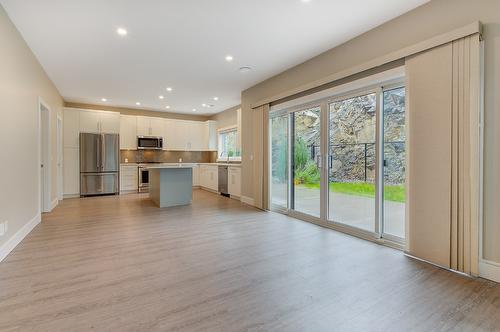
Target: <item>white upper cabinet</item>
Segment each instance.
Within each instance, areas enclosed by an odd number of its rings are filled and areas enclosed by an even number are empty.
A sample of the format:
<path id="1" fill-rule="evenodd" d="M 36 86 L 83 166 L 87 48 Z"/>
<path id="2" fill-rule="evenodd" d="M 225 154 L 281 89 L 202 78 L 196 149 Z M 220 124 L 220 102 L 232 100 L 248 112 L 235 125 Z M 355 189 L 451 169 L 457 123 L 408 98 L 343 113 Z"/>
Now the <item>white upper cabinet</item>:
<path id="1" fill-rule="evenodd" d="M 79 147 L 79 117 L 80 115 L 78 110 L 70 109 L 64 109 L 63 126 L 63 141 L 64 147 L 68 147 L 77 148 Z"/>
<path id="2" fill-rule="evenodd" d="M 128 149 L 133 150 L 137 149 L 137 116 L 120 115 L 120 149 Z"/>
<path id="3" fill-rule="evenodd" d="M 210 151 L 217 151 L 217 140 L 218 142 L 217 133 L 217 121 L 212 120 L 208 120 L 207 122 L 206 120 L 206 140 L 208 144 L 207 149 Z"/>
<path id="4" fill-rule="evenodd" d="M 159 137 L 164 136 L 164 118 L 149 117 L 139 116 L 137 119 L 137 136 L 157 136 Z"/>
<path id="5" fill-rule="evenodd" d="M 116 112 L 100 112 L 101 132 L 104 133 L 114 133 L 112 134 L 120 133 L 120 113 Z"/>
<path id="6" fill-rule="evenodd" d="M 164 136 L 163 149 L 166 150 L 180 150 L 180 148 L 182 144 L 182 139 L 183 138 L 179 137 L 178 132 L 180 132 L 177 127 L 177 122 L 179 121 L 168 119 L 167 118 L 164 122 L 164 131 L 163 138 Z"/>
<path id="7" fill-rule="evenodd" d="M 119 133 L 120 127 L 120 114 L 116 112 L 95 111 L 87 110 L 80 110 L 79 127 L 79 131 L 87 133 Z"/>
<path id="8" fill-rule="evenodd" d="M 80 132 L 89 133 L 100 133 L 100 117 L 98 112 L 90 111 L 80 111 L 80 123 L 79 130 Z"/>
<path id="9" fill-rule="evenodd" d="M 189 150 L 198 151 L 203 151 L 207 150 L 208 146 L 206 131 L 206 125 L 204 122 L 196 121 L 190 121 L 188 125 L 190 130 L 187 142 Z"/>
<path id="10" fill-rule="evenodd" d="M 209 145 L 217 141 L 215 128 L 217 123 L 214 121 L 205 121 L 207 122 L 198 121 L 176 120 L 169 119 L 164 122 L 164 150 L 183 151 L 206 151 L 216 149 L 216 143 L 214 148 Z"/>
<path id="11" fill-rule="evenodd" d="M 140 136 L 150 136 L 150 122 L 148 117 L 139 116 L 138 118 L 137 116 L 137 135 Z"/>
<path id="12" fill-rule="evenodd" d="M 151 136 L 154 136 L 163 137 L 164 133 L 164 120 L 163 118 L 159 118 L 152 117 L 150 120 Z"/>

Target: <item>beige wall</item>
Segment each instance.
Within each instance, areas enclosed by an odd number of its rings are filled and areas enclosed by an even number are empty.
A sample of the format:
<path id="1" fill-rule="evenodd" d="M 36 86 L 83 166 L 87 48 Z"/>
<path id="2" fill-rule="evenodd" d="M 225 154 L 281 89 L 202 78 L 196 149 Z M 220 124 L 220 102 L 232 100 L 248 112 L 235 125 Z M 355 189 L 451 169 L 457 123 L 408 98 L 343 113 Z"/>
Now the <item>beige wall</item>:
<path id="1" fill-rule="evenodd" d="M 19 33 L 8 17 L 4 10 L 0 5 L 0 38 L 1 42 L 0 61 L 0 99 L 1 103 L 0 138 L 2 145 L 2 151 L 0 167 L 0 221 L 8 220 L 8 231 L 5 235 L 0 237 L 0 248 L 17 232 L 39 213 L 39 195 L 38 126 L 38 103 L 39 97 L 49 105 L 51 112 L 51 167 L 51 201 L 57 200 L 56 153 L 56 114 L 62 115 L 63 100 L 56 89 Z"/>
<path id="2" fill-rule="evenodd" d="M 238 136 L 237 148 L 241 151 L 241 139 L 242 141 L 241 132 L 241 105 L 237 105 L 224 111 L 214 115 L 210 119 L 217 121 L 217 129 L 228 128 L 226 127 L 237 126 Z"/>
<path id="3" fill-rule="evenodd" d="M 77 108 L 84 109 L 99 110 L 119 112 L 124 115 L 147 116 L 164 118 L 185 120 L 204 121 L 208 120 L 209 116 L 194 115 L 188 114 L 172 113 L 160 111 L 150 111 L 146 110 L 129 108 L 90 104 L 69 102 L 65 102 L 65 107 Z"/>
<path id="4" fill-rule="evenodd" d="M 233 107 L 222 112 L 216 114 L 209 119 L 217 121 L 217 129 L 229 127 L 235 125 L 237 125 L 238 110 L 240 109 L 240 105 Z"/>
<path id="5" fill-rule="evenodd" d="M 484 211 L 485 215 L 485 241 L 484 252 L 487 259 L 500 262 L 500 206 L 497 202 L 496 188 L 500 188 L 500 149 L 494 147 L 500 142 L 500 107 L 500 89 L 497 84 L 500 80 L 500 0 L 434 0 L 433 1 L 382 25 L 362 35 L 242 92 L 242 196 L 253 197 L 253 132 L 252 115 L 251 106 L 255 103 L 334 74 L 419 42 L 479 20 L 484 24 L 483 36 L 485 40 L 485 199 Z"/>

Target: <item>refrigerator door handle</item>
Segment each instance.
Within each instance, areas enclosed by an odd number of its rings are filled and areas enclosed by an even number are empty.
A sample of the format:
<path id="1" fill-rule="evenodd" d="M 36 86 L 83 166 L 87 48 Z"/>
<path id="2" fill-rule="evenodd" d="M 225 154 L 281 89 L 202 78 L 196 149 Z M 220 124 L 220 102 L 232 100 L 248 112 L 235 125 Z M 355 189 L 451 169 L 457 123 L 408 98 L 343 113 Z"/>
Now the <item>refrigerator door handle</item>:
<path id="1" fill-rule="evenodd" d="M 104 134 L 101 134 L 100 137 L 101 143 L 100 160 L 100 164 L 101 170 L 103 170 L 106 163 L 106 148 L 105 144 L 106 142 Z"/>
<path id="2" fill-rule="evenodd" d="M 97 169 L 98 171 L 101 170 L 101 158 L 102 154 L 101 150 L 102 144 L 101 135 L 97 135 L 96 147 L 97 159 L 96 157 L 97 165 Z"/>

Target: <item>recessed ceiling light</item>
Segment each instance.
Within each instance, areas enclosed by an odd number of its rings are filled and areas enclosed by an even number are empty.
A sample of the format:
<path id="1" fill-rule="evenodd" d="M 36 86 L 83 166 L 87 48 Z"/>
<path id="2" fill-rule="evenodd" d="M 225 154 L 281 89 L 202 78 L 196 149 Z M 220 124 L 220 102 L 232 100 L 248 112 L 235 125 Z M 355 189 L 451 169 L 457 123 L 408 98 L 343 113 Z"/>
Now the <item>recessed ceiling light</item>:
<path id="1" fill-rule="evenodd" d="M 241 67 L 239 69 L 240 74 L 241 73 L 247 73 L 251 71 L 252 70 L 251 67 L 245 66 Z"/>
<path id="2" fill-rule="evenodd" d="M 301 0 L 301 2 L 306 3 L 311 2 L 311 0 Z"/>
<path id="3" fill-rule="evenodd" d="M 128 33 L 126 29 L 121 27 L 116 30 L 116 31 L 118 35 L 122 36 L 126 36 Z"/>
<path id="4" fill-rule="evenodd" d="M 164 107 L 167 109 L 170 109 L 170 106 L 168 105 Z"/>
<path id="5" fill-rule="evenodd" d="M 102 102 L 106 102 L 108 100 L 106 98 L 102 98 L 101 100 Z"/>
<path id="6" fill-rule="evenodd" d="M 194 112 L 196 112 L 198 110 L 194 108 L 194 109 L 191 110 Z"/>
<path id="7" fill-rule="evenodd" d="M 136 105 L 139 106 L 142 104 L 140 102 L 136 102 Z"/>
<path id="8" fill-rule="evenodd" d="M 225 58 L 226 61 L 229 62 L 233 61 L 233 56 L 231 55 L 227 55 Z"/>
<path id="9" fill-rule="evenodd" d="M 204 103 L 200 106 L 204 107 L 207 107 L 207 104 Z"/>
<path id="10" fill-rule="evenodd" d="M 161 95 L 157 98 L 162 99 L 164 99 L 164 97 L 165 96 Z"/>
<path id="11" fill-rule="evenodd" d="M 214 102 L 215 101 L 218 101 L 219 99 L 219 97 L 213 97 Z"/>
<path id="12" fill-rule="evenodd" d="M 167 86 L 166 91 L 171 92 L 173 91 L 173 88 L 169 87 L 168 88 Z"/>

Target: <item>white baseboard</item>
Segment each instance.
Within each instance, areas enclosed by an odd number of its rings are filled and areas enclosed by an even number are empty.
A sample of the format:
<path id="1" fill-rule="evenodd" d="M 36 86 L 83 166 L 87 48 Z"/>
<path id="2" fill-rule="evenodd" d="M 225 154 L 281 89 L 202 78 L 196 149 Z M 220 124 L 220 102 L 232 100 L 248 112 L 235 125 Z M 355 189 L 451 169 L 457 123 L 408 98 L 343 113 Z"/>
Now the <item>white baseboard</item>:
<path id="1" fill-rule="evenodd" d="M 51 203 L 51 211 L 58 205 L 59 201 L 58 197 L 57 199 L 56 197 Z"/>
<path id="2" fill-rule="evenodd" d="M 241 201 L 241 197 L 239 196 L 234 195 L 230 195 L 230 198 L 236 200 Z"/>
<path id="3" fill-rule="evenodd" d="M 241 195 L 241 199 L 240 197 L 242 203 L 244 203 L 248 205 L 255 206 L 254 201 L 254 199 L 250 197 L 242 196 Z"/>
<path id="4" fill-rule="evenodd" d="M 80 197 L 80 194 L 64 194 L 63 197 L 63 199 L 78 198 Z"/>
<path id="5" fill-rule="evenodd" d="M 500 264 L 495 262 L 484 260 L 480 260 L 479 265 L 479 276 L 483 278 L 487 279 L 500 283 Z"/>
<path id="6" fill-rule="evenodd" d="M 0 262 L 7 257 L 10 252 L 32 231 L 34 227 L 38 225 L 41 221 L 41 215 L 39 214 L 36 216 L 15 233 L 7 242 L 0 247 Z"/>

